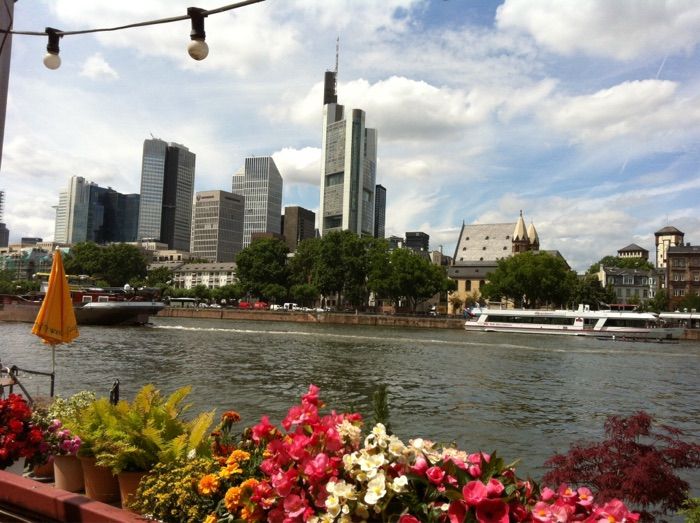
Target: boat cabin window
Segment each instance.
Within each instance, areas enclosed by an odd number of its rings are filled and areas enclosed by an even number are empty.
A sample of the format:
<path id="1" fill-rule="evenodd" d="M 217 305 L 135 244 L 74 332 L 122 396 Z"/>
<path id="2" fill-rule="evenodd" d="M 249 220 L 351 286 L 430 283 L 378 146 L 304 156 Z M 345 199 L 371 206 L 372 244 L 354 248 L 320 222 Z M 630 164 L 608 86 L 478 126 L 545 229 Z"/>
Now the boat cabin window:
<path id="1" fill-rule="evenodd" d="M 98 302 L 107 302 L 109 301 L 109 297 L 107 296 L 99 296 L 98 298 Z"/>
<path id="2" fill-rule="evenodd" d="M 91 303 L 93 300 L 92 296 L 83 296 L 82 299 L 82 303 Z"/>

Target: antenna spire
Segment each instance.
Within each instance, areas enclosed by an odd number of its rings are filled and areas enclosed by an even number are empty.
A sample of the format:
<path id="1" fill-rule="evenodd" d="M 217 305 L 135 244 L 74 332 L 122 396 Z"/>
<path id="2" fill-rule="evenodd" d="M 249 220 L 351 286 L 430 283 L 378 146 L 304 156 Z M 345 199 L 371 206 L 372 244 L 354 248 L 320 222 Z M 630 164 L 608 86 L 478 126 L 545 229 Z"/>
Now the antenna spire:
<path id="1" fill-rule="evenodd" d="M 336 54 L 335 67 L 335 71 L 336 77 L 338 73 L 339 55 L 339 36 L 337 36 L 336 45 Z"/>

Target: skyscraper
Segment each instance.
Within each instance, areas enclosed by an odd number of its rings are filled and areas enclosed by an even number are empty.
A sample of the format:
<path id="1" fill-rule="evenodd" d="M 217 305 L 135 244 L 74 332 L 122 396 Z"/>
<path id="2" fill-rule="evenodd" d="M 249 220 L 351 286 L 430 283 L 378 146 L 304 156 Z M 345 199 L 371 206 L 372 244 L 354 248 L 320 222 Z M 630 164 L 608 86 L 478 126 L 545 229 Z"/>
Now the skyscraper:
<path id="1" fill-rule="evenodd" d="M 3 221 L 4 211 L 4 191 L 0 190 L 0 247 L 7 247 L 9 243 L 9 231 Z"/>
<path id="2" fill-rule="evenodd" d="M 377 153 L 377 130 L 365 128 L 365 112 L 359 109 L 353 109 L 346 112 L 344 106 L 337 104 L 337 96 L 335 87 L 337 71 L 325 73 L 321 175 L 320 208 L 320 229 L 322 235 L 334 230 L 349 230 L 359 235 L 374 236 L 374 225 L 375 185 Z"/>
<path id="3" fill-rule="evenodd" d="M 405 232 L 405 247 L 413 250 L 417 252 L 428 252 L 429 248 L 429 235 L 423 232 L 419 231 L 415 231 L 411 232 Z"/>
<path id="4" fill-rule="evenodd" d="M 90 182 L 79 176 L 72 176 L 67 187 L 59 192 L 59 201 L 56 210 L 54 241 L 58 243 L 78 243 L 87 241 L 88 218 L 90 198 Z"/>
<path id="5" fill-rule="evenodd" d="M 377 184 L 375 188 L 375 199 L 374 222 L 374 237 L 383 239 L 385 236 L 386 201 L 386 188 L 379 184 Z"/>
<path id="6" fill-rule="evenodd" d="M 245 211 L 243 235 L 243 248 L 249 247 L 251 240 L 251 234 L 257 232 L 281 234 L 281 209 L 283 182 L 281 175 L 271 157 L 251 157 L 245 159 L 244 166 L 232 176 L 232 192 L 244 196 L 245 200 Z"/>
<path id="7" fill-rule="evenodd" d="M 282 230 L 285 241 L 290 252 L 296 251 L 297 246 L 302 240 L 315 238 L 315 212 L 298 206 L 289 206 L 284 209 L 284 215 L 282 218 Z"/>
<path id="8" fill-rule="evenodd" d="M 59 203 L 56 207 L 56 215 L 54 241 L 60 243 L 77 243 L 90 241 L 101 244 L 112 242 L 128 242 L 136 240 L 136 218 L 138 214 L 139 194 L 122 194 L 110 188 L 103 188 L 78 176 L 72 176 L 67 187 L 59 193 Z"/>
<path id="9" fill-rule="evenodd" d="M 189 251 L 190 245 L 196 155 L 185 146 L 153 138 L 144 140 L 137 240 L 154 239 L 167 244 L 170 249 Z"/>
<path id="10" fill-rule="evenodd" d="M 193 214 L 191 252 L 195 257 L 206 259 L 212 262 L 232 262 L 243 247 L 244 207 L 245 198 L 241 195 L 219 190 L 197 192 Z"/>

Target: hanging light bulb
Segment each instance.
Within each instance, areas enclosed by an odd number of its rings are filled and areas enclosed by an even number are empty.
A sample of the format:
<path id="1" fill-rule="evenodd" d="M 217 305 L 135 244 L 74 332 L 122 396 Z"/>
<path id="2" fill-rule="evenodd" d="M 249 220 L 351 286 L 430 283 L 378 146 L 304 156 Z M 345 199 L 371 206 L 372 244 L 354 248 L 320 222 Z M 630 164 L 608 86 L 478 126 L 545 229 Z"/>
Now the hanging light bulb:
<path id="1" fill-rule="evenodd" d="M 192 27 L 190 35 L 191 41 L 187 48 L 190 56 L 197 61 L 205 59 L 207 57 L 209 50 L 208 46 L 205 40 L 204 19 L 207 15 L 207 11 L 203 9 L 194 7 L 190 7 L 187 9 L 187 13 L 191 20 L 191 25 Z"/>
<path id="2" fill-rule="evenodd" d="M 48 27 L 44 29 L 48 36 L 47 53 L 43 58 L 43 62 L 46 67 L 52 70 L 58 69 L 61 64 L 61 60 L 59 56 L 59 40 L 62 36 L 57 29 Z"/>

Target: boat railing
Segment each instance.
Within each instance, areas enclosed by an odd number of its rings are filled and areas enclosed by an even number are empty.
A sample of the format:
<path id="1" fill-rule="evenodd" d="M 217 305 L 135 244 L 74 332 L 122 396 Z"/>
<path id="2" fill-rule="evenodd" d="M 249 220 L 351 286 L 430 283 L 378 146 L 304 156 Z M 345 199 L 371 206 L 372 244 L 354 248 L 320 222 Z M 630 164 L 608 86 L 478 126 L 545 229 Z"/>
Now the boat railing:
<path id="1" fill-rule="evenodd" d="M 16 386 L 20 389 L 30 405 L 34 403 L 31 395 L 20 379 L 20 373 L 50 377 L 50 397 L 54 397 L 55 378 L 55 374 L 52 372 L 35 371 L 27 369 L 22 369 L 15 365 L 8 367 L 0 364 L 0 397 L 4 397 L 6 387 L 9 391 L 9 395 L 13 393 Z"/>

